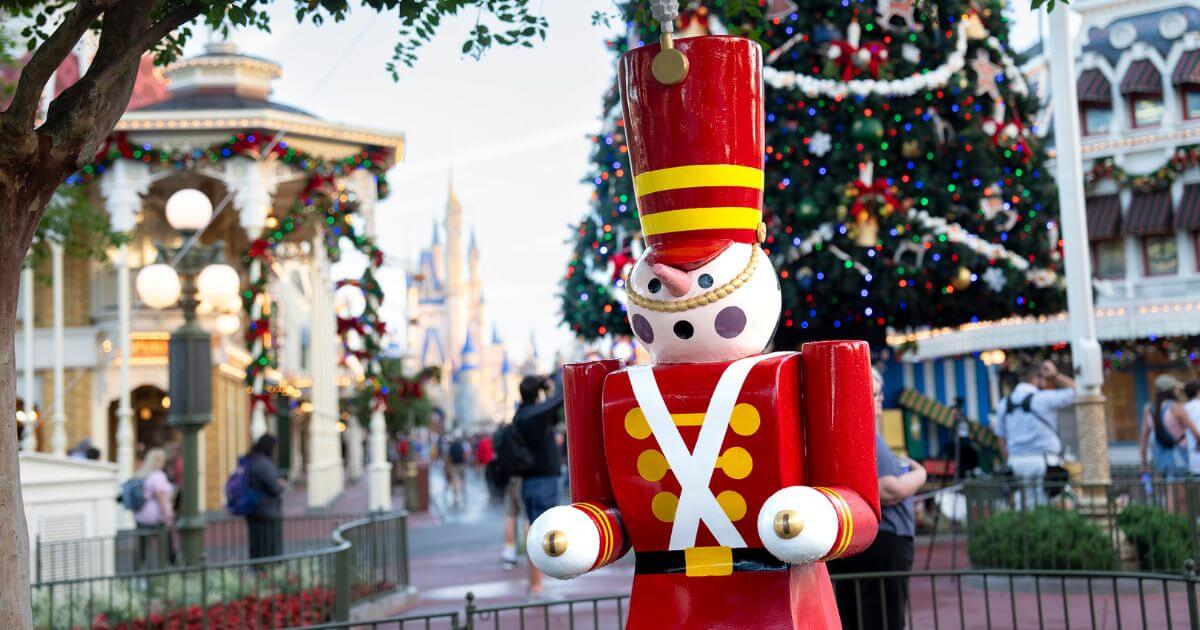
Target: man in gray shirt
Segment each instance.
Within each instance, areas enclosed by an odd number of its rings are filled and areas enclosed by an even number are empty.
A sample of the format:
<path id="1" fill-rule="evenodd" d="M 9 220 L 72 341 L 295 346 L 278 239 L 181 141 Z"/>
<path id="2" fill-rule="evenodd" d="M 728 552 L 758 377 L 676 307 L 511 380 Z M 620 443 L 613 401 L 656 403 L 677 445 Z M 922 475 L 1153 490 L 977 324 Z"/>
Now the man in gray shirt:
<path id="1" fill-rule="evenodd" d="M 1075 382 L 1069 377 L 1060 373 L 1052 362 L 1047 361 L 1039 365 L 1028 365 L 1020 374 L 1020 381 L 1000 404 L 994 431 L 1000 439 L 1001 455 L 1015 476 L 1028 487 L 1032 485 L 1032 492 L 1026 492 L 1024 503 L 1028 506 L 1045 501 L 1044 481 L 1048 465 L 1061 465 L 1062 442 L 1058 434 L 1058 413 L 1072 405 L 1075 398 Z"/>

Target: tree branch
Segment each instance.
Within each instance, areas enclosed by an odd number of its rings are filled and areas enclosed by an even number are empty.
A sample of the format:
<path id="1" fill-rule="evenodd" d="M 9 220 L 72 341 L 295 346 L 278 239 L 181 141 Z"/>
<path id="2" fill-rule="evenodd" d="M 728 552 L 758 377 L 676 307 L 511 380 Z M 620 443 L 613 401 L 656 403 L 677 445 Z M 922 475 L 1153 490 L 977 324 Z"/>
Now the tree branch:
<path id="1" fill-rule="evenodd" d="M 176 7 L 165 14 L 129 44 L 111 60 L 106 62 L 98 71 L 93 81 L 101 84 L 111 79 L 130 63 L 140 62 L 141 56 L 179 27 L 201 14 L 204 9 L 203 5 L 196 3 Z M 88 79 L 93 74 L 89 68 Z"/>
<path id="2" fill-rule="evenodd" d="M 0 127 L 16 127 L 16 132 L 31 130 L 34 125 L 42 93 L 50 78 L 100 13 L 101 9 L 91 1 L 80 1 L 65 15 L 63 21 L 47 39 L 35 51 L 21 72 L 9 109 L 0 114 Z"/>

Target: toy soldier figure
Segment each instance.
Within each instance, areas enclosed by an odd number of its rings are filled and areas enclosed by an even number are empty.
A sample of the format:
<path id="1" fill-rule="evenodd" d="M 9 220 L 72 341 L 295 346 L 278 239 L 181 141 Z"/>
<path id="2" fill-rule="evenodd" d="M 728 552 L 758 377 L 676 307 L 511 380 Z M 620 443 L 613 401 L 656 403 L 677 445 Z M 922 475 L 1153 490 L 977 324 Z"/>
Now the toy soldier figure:
<path id="1" fill-rule="evenodd" d="M 638 207 L 647 248 L 625 279 L 631 327 L 656 363 L 627 367 L 614 360 L 573 364 L 563 367 L 573 504 L 552 509 L 532 523 L 527 544 L 533 563 L 552 577 L 571 578 L 616 561 L 633 547 L 636 561 L 628 628 L 839 628 L 839 617 L 824 561 L 859 552 L 875 539 L 879 515 L 872 390 L 868 348 L 863 342 L 836 341 L 805 344 L 801 351 L 763 354 L 779 318 L 782 296 L 772 265 L 760 246 L 766 234 L 762 219 L 764 141 L 761 49 L 743 38 L 703 36 L 634 49 L 621 58 L 619 76 Z"/>

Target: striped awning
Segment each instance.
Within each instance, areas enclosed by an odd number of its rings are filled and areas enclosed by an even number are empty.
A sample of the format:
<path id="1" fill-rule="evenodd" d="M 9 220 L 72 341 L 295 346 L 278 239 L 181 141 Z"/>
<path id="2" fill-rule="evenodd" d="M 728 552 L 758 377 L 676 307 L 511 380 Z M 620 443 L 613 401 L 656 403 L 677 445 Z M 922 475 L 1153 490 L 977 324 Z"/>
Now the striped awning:
<path id="1" fill-rule="evenodd" d="M 1172 83 L 1175 85 L 1196 85 L 1200 86 L 1200 50 L 1192 50 L 1183 53 L 1172 74 Z"/>
<path id="2" fill-rule="evenodd" d="M 1081 73 L 1077 82 L 1077 89 L 1079 102 L 1093 104 L 1111 104 L 1112 97 L 1110 84 L 1099 69 L 1088 69 Z"/>
<path id="3" fill-rule="evenodd" d="M 1175 229 L 1185 231 L 1200 230 L 1200 184 L 1185 185 L 1183 196 L 1175 218 Z"/>
<path id="4" fill-rule="evenodd" d="M 1133 195 L 1125 225 L 1125 230 L 1128 234 L 1141 236 L 1168 233 L 1172 232 L 1172 204 L 1170 190 L 1164 189 L 1146 193 L 1137 193 Z"/>
<path id="5" fill-rule="evenodd" d="M 1105 240 L 1119 237 L 1121 218 L 1119 195 L 1110 195 L 1087 198 L 1086 207 L 1088 232 L 1090 240 Z"/>
<path id="6" fill-rule="evenodd" d="M 1132 62 L 1121 81 L 1120 87 L 1121 93 L 1125 95 L 1134 94 L 1162 94 L 1163 90 L 1161 75 L 1153 63 L 1145 59 Z"/>

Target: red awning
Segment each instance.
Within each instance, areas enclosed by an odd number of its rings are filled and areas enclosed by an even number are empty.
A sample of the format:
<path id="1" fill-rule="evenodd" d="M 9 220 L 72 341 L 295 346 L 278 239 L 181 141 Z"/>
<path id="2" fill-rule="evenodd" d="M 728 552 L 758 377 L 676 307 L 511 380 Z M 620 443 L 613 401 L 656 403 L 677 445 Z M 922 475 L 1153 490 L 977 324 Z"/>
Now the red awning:
<path id="1" fill-rule="evenodd" d="M 1145 59 L 1132 62 L 1121 81 L 1120 87 L 1121 93 L 1125 95 L 1134 94 L 1162 94 L 1163 90 L 1161 75 L 1153 63 Z"/>
<path id="2" fill-rule="evenodd" d="M 1081 73 L 1077 82 L 1078 99 L 1080 103 L 1099 104 L 1112 104 L 1111 85 L 1099 69 L 1088 69 Z"/>
<path id="3" fill-rule="evenodd" d="M 1175 85 L 1195 85 L 1200 86 L 1200 50 L 1193 50 L 1183 53 L 1174 70 L 1172 76 L 1172 83 Z"/>
<path id="4" fill-rule="evenodd" d="M 1140 236 L 1169 233 L 1172 231 L 1172 204 L 1170 190 L 1165 189 L 1147 193 L 1137 193 L 1133 195 L 1125 225 L 1125 230 L 1128 234 Z"/>
<path id="5" fill-rule="evenodd" d="M 1192 184 L 1185 186 L 1180 205 L 1175 217 L 1175 226 L 1177 230 L 1189 231 L 1200 230 L 1200 184 Z"/>
<path id="6" fill-rule="evenodd" d="M 1103 240 L 1116 238 L 1121 235 L 1120 229 L 1121 217 L 1119 196 L 1115 194 L 1088 198 L 1086 202 L 1086 209 L 1089 238 L 1093 240 Z"/>

